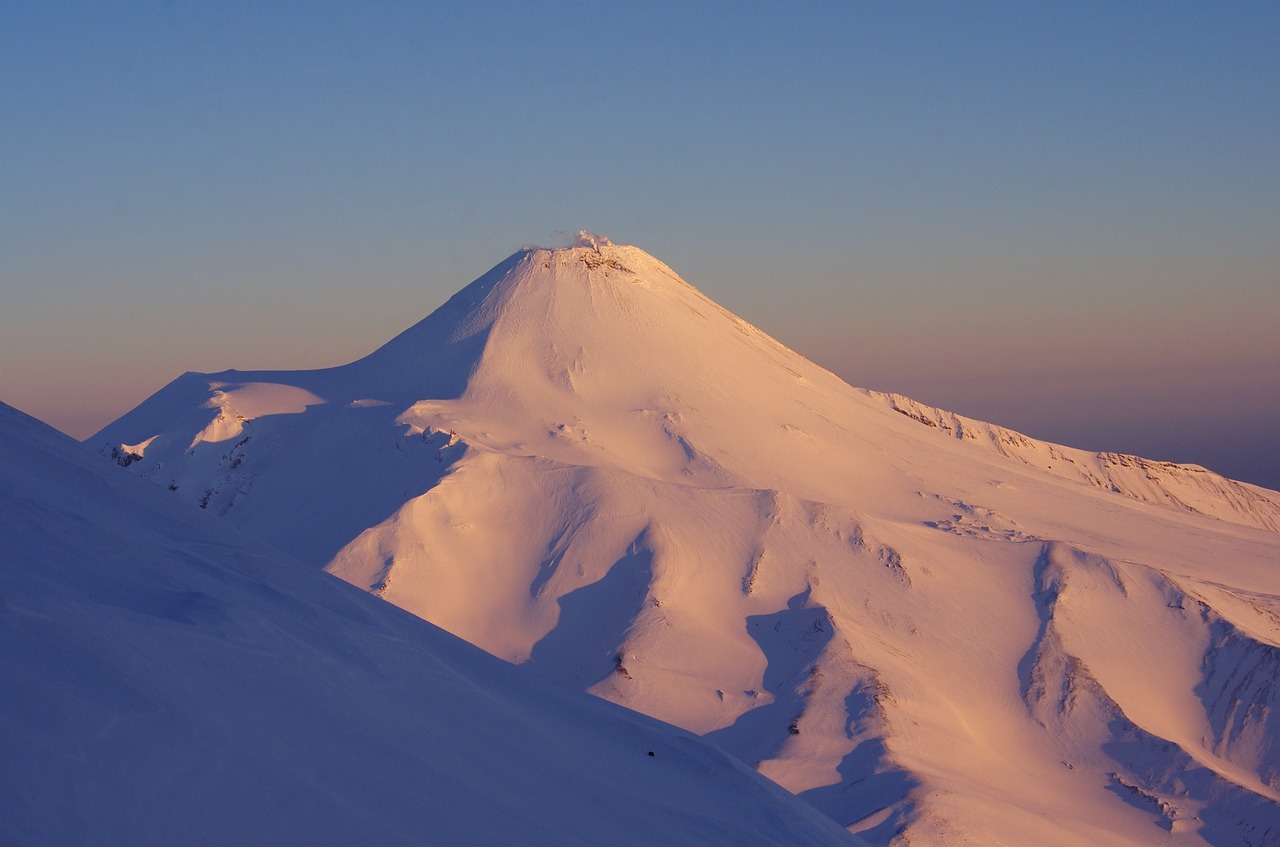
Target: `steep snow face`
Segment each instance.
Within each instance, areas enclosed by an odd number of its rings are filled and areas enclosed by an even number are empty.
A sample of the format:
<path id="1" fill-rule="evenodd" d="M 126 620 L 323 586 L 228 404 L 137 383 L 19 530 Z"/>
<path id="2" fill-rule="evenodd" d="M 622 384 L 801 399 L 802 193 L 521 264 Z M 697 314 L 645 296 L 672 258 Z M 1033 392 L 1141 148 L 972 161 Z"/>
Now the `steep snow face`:
<path id="1" fill-rule="evenodd" d="M 729 470 L 715 460 L 725 437 L 757 438 L 766 454 L 780 435 L 822 425 L 806 396 L 832 392 L 851 393 L 849 387 L 713 303 L 660 262 L 632 246 L 525 252 L 495 284 L 473 283 L 444 308 L 470 304 L 448 336 L 455 343 L 482 335 L 486 341 L 472 362 L 461 398 L 421 397 L 400 419 L 420 429 L 455 430 L 474 446 L 510 454 L 547 457 L 576 465 L 607 466 L 650 479 L 713 486 L 737 483 L 746 471 L 772 478 L 787 462 L 760 462 Z M 432 368 L 439 337 L 425 321 L 358 364 L 379 373 L 412 366 Z M 739 418 L 734 433 L 723 432 L 723 414 Z M 788 414 L 796 418 L 790 430 L 783 428 Z"/>
<path id="2" fill-rule="evenodd" d="M 1259 843 L 1280 814 L 1273 715 L 1277 692 L 1264 681 L 1280 646 L 1279 496 L 1196 469 L 1071 450 L 889 396 L 854 389 L 714 304 L 642 250 L 598 241 L 562 250 L 522 250 L 371 356 L 346 367 L 318 372 L 186 375 L 92 440 L 107 455 L 215 513 L 515 663 L 706 735 L 873 843 L 951 844 L 965 838 L 996 845 Z M 307 391 L 325 402 L 244 421 L 234 440 L 192 442 L 210 424 L 212 391 L 234 406 L 237 385 Z"/>
<path id="3" fill-rule="evenodd" d="M 854 843 L 839 827 L 700 739 L 587 696 L 548 685 L 420 621 L 216 523 L 94 459 L 82 446 L 0 404 L 0 676 L 0 755 L 9 777 L 0 800 L 0 842 L 7 844 L 544 844 L 833 845 Z"/>

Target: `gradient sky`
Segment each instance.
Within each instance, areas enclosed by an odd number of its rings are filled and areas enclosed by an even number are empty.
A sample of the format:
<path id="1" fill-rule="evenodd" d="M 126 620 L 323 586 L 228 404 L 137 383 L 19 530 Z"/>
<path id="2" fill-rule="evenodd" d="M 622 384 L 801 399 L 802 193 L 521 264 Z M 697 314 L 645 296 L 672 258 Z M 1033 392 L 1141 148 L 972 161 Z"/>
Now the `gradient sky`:
<path id="1" fill-rule="evenodd" d="M 322 367 L 364 355 L 524 243 L 557 244 L 556 231 L 586 228 L 653 252 L 714 299 L 857 385 L 891 391 L 1062 443 L 1199 464 L 1280 489 L 1280 3 L 1251 3 L 709 3 L 22 3 L 0 1 L 0 399 L 83 438 L 186 370 Z"/>

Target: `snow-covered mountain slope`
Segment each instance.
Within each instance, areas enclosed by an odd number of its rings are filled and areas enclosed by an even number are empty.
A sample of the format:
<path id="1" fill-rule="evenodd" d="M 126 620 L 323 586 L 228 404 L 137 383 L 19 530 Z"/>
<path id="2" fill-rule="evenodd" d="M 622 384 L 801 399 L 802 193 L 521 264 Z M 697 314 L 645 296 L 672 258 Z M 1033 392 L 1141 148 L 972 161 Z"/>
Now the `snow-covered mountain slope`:
<path id="1" fill-rule="evenodd" d="M 591 697 L 552 686 L 309 566 L 294 562 L 118 471 L 42 424 L 0 404 L 0 749 L 4 789 L 0 794 L 0 843 L 173 845 L 534 844 L 837 845 L 852 841 L 839 827 L 699 738 Z"/>
<path id="2" fill-rule="evenodd" d="M 1023 845 L 1256 844 L 1280 837 L 1280 754 L 1274 681 L 1280 625 L 1280 495 L 1193 469 L 1069 450 L 848 385 L 714 304 L 636 247 L 599 245 L 519 252 L 460 292 L 439 310 L 363 360 L 330 371 L 186 374 L 90 441 L 97 449 L 184 498 L 511 661 L 707 736 L 874 843 Z"/>
<path id="3" fill-rule="evenodd" d="M 1034 440 L 1012 430 L 923 405 L 900 395 L 875 393 L 891 408 L 927 426 L 934 427 L 959 439 L 966 440 L 1066 478 L 1080 481 L 1146 502 L 1162 504 L 1280 533 L 1280 494 L 1250 484 L 1228 479 L 1199 466 L 1157 461 L 1111 452 L 1095 453 Z"/>

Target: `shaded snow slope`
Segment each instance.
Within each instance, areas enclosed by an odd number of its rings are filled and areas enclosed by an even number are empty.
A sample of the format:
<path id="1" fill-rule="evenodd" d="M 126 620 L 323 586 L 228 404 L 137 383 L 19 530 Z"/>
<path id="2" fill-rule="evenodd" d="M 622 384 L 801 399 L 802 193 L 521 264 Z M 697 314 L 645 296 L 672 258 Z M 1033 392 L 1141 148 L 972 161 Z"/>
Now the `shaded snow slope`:
<path id="1" fill-rule="evenodd" d="M 1267 681 L 1280 644 L 1280 495 L 1196 469 L 1061 448 L 890 396 L 854 389 L 711 302 L 643 250 L 597 242 L 596 246 L 520 251 L 368 358 L 331 371 L 187 374 L 91 440 L 96 449 L 186 499 L 513 662 L 705 735 L 874 843 L 1050 845 L 1249 844 L 1277 836 L 1280 749 L 1273 748 L 1276 691 Z"/>
<path id="2" fill-rule="evenodd" d="M 5 775 L 0 800 L 0 844 L 334 844 L 581 844 L 849 844 L 849 834 L 698 738 L 586 696 L 548 685 L 405 613 L 258 544 L 113 469 L 51 429 L 0 404 L 0 755 Z"/>

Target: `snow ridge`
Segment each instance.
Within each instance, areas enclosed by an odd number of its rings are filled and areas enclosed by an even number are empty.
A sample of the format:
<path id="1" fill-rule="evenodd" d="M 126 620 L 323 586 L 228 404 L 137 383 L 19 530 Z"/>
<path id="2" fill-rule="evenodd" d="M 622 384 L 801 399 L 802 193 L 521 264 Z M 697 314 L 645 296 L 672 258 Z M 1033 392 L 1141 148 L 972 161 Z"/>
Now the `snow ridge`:
<path id="1" fill-rule="evenodd" d="M 1111 452 L 1094 453 L 1035 440 L 1015 431 L 921 404 L 900 395 L 869 392 L 897 412 L 955 438 L 973 443 L 1066 478 L 1085 482 L 1096 487 L 1139 500 L 1210 515 L 1225 520 L 1280 533 L 1280 495 L 1257 486 L 1229 479 L 1199 466 L 1149 460 L 1141 457 Z"/>

